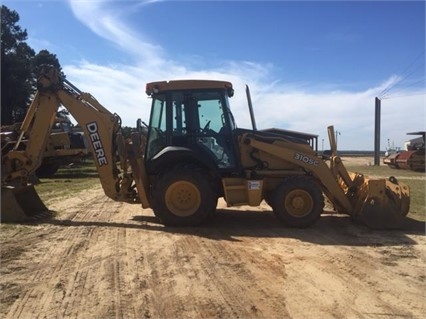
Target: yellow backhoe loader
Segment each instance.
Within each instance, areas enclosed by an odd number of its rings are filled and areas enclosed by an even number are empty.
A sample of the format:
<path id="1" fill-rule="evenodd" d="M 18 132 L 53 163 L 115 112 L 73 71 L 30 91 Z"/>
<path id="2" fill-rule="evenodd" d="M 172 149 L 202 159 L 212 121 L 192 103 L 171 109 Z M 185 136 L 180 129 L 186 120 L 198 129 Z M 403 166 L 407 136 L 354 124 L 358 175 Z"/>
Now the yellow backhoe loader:
<path id="1" fill-rule="evenodd" d="M 59 167 L 82 161 L 89 155 L 82 132 L 76 131 L 72 128 L 70 118 L 56 117 L 44 151 L 41 165 L 36 169 L 35 174 L 39 177 L 49 177 L 55 174 Z M 27 135 L 21 135 L 21 131 L 30 132 L 31 130 L 23 125 L 23 123 L 15 123 L 15 124 L 1 128 L 0 137 L 1 135 L 1 152 L 2 156 L 7 154 L 10 150 L 14 149 L 19 138 L 19 149 L 23 151 L 28 140 Z M 32 124 L 27 119 L 26 123 Z"/>
<path id="2" fill-rule="evenodd" d="M 120 118 L 106 109 L 88 93 L 83 93 L 62 77 L 56 69 L 46 66 L 38 79 L 38 90 L 31 105 L 24 123 L 28 129 L 29 138 L 24 150 L 20 150 L 17 146 L 2 158 L 2 220 L 16 221 L 25 219 L 46 209 L 32 187 L 27 185 L 27 176 L 39 166 L 56 111 L 60 105 L 65 106 L 83 129 L 88 140 L 105 194 L 114 200 L 141 204 L 143 208 L 152 208 L 155 214 L 165 225 L 182 226 L 192 226 L 204 222 L 215 212 L 218 199 L 223 196 L 228 206 L 248 205 L 257 207 L 263 199 L 271 206 L 278 219 L 293 227 L 307 227 L 314 223 L 323 212 L 325 197 L 331 202 L 337 212 L 350 215 L 355 220 L 373 228 L 398 228 L 409 211 L 409 188 L 394 178 L 376 180 L 368 179 L 362 174 L 348 172 L 337 155 L 333 127 L 328 129 L 332 155 L 325 159 L 317 155 L 317 136 L 303 133 L 279 129 L 257 130 L 248 87 L 247 94 L 253 129 L 237 128 L 228 103 L 234 92 L 231 83 L 222 81 L 186 80 L 147 83 L 146 92 L 152 100 L 151 113 L 145 142 L 140 130 L 134 131 L 130 142 L 124 139 L 120 133 Z"/>

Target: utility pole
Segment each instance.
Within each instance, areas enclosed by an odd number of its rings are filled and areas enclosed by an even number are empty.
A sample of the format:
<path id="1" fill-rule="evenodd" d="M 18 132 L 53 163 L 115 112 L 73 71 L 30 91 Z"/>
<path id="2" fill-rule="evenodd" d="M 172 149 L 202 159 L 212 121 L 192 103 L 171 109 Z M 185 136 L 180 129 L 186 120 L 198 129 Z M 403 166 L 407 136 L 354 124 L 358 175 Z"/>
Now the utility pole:
<path id="1" fill-rule="evenodd" d="M 380 132 L 381 112 L 381 101 L 380 99 L 376 97 L 375 100 L 375 123 L 374 144 L 374 165 L 376 166 L 380 166 Z"/>
<path id="2" fill-rule="evenodd" d="M 337 130 L 335 131 L 335 135 L 336 139 L 335 137 L 336 143 L 336 152 L 338 148 L 338 135 L 341 135 L 341 132 Z"/>

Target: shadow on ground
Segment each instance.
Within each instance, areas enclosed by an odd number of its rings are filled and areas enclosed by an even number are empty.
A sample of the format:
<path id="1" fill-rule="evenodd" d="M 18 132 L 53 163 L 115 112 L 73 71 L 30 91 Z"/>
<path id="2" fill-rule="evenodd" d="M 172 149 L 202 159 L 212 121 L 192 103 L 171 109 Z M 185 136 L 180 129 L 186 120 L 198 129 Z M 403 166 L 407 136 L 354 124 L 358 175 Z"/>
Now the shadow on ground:
<path id="1" fill-rule="evenodd" d="M 349 216 L 324 214 L 315 224 L 308 228 L 303 229 L 291 228 L 284 225 L 276 219 L 271 211 L 247 211 L 231 209 L 218 209 L 215 215 L 202 225 L 195 227 L 169 227 L 162 225 L 150 210 L 144 210 L 145 215 L 136 215 L 127 222 L 91 221 L 78 221 L 78 213 L 74 219 L 63 219 L 49 218 L 26 224 L 48 224 L 67 227 L 99 227 L 137 229 L 144 231 L 151 231 L 195 236 L 208 238 L 214 240 L 240 241 L 244 237 L 267 238 L 291 238 L 306 242 L 325 245 L 372 246 L 409 245 L 418 244 L 408 235 L 425 235 L 425 222 L 408 218 L 399 230 L 373 230 L 363 225 L 355 224 Z"/>

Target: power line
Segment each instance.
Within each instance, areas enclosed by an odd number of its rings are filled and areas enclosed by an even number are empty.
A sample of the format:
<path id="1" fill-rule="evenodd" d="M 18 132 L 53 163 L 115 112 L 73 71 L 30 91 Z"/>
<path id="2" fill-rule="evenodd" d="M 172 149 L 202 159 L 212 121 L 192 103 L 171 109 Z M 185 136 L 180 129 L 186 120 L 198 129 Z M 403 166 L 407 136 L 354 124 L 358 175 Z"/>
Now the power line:
<path id="1" fill-rule="evenodd" d="M 396 95 L 398 96 L 390 95 L 386 96 L 381 98 L 381 100 L 391 99 L 396 98 L 404 97 L 415 96 L 426 95 L 426 91 L 422 93 L 417 93 L 402 95 Z"/>
<path id="2" fill-rule="evenodd" d="M 423 56 L 424 56 L 425 50 L 425 49 L 417 55 L 414 59 L 401 73 L 401 77 L 403 77 L 406 72 L 411 68 L 413 64 Z M 392 84 L 391 84 L 383 90 L 382 91 L 379 95 L 381 95 L 388 91 L 393 87 L 399 82 L 402 80 L 400 80 L 396 82 Z M 422 64 L 424 65 L 424 61 Z"/>
<path id="3" fill-rule="evenodd" d="M 397 91 L 392 93 L 386 93 L 381 96 L 381 99 L 388 99 L 392 97 L 393 97 L 394 94 L 397 94 L 405 89 L 407 89 L 419 85 L 417 84 L 425 83 L 425 77 L 422 78 L 422 79 L 411 82 L 411 83 L 401 87 L 399 87 Z M 418 95 L 418 93 L 413 94 L 416 95 Z M 423 92 L 422 94 L 424 94 Z M 411 93 L 410 95 L 412 95 Z M 407 96 L 409 96 L 408 94 Z"/>
<path id="4" fill-rule="evenodd" d="M 415 65 L 419 59 L 423 56 L 424 56 L 425 50 L 424 50 L 419 54 L 418 54 L 410 64 L 405 68 L 401 74 L 401 78 L 395 82 L 390 84 L 378 94 L 382 98 L 387 95 L 390 95 L 387 93 L 399 85 L 401 85 L 405 81 L 411 76 L 420 70 L 420 68 L 424 67 L 424 61 L 423 61 L 419 64 Z"/>
<path id="5" fill-rule="evenodd" d="M 400 84 L 405 84 L 406 80 L 412 75 L 419 71 L 420 68 L 423 67 L 424 67 L 424 63 L 422 64 L 417 66 L 417 69 L 415 69 L 409 73 L 404 77 L 400 79 L 400 80 L 396 82 L 386 90 L 383 91 L 381 95 L 382 96 L 386 95 L 390 91 L 393 89 L 397 88 L 397 87 L 402 85 Z M 421 79 L 419 82 L 422 81 Z"/>
<path id="6" fill-rule="evenodd" d="M 401 89 L 413 86 L 413 82 L 410 82 L 412 83 L 407 85 L 405 84 L 409 81 L 409 77 L 410 77 L 417 72 L 423 67 L 424 70 L 424 63 L 422 64 L 417 66 L 417 68 L 413 70 L 397 81 L 392 84 L 384 90 L 381 92 L 380 96 L 383 97 L 390 94 L 388 93 L 396 88 L 397 88 Z M 414 83 L 419 83 L 423 81 L 424 81 L 424 77 L 420 80 L 418 80 Z"/>

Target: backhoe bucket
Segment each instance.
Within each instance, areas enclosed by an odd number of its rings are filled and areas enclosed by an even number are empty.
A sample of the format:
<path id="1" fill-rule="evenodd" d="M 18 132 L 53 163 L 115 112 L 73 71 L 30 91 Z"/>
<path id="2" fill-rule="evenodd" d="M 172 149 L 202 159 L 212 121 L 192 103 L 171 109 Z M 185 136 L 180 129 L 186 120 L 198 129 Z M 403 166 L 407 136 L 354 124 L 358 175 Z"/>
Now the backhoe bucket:
<path id="1" fill-rule="evenodd" d="M 44 204 L 40 198 L 32 185 L 20 188 L 2 187 L 1 196 L 1 222 L 24 222 L 34 220 L 45 217 L 51 216 L 51 213 Z"/>
<path id="2" fill-rule="evenodd" d="M 365 178 L 363 184 L 359 187 L 357 192 L 354 196 L 355 203 L 353 215 L 354 220 L 374 229 L 397 229 L 403 227 L 406 216 L 409 210 L 409 187 L 403 183 L 399 183 L 393 176 L 387 180 L 383 179 L 377 180 L 372 180 Z"/>

